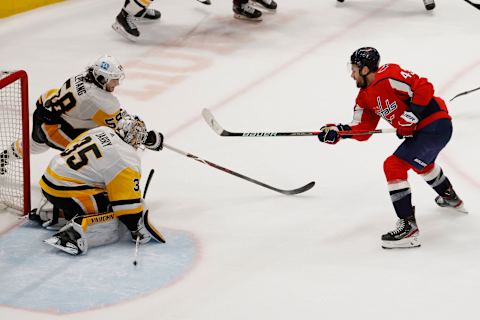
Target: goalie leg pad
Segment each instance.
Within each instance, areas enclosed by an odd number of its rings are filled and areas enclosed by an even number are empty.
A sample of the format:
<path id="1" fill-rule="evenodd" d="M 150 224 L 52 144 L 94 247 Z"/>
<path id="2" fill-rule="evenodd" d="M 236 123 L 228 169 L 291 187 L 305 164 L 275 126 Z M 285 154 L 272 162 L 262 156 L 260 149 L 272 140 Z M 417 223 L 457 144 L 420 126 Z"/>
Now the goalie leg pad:
<path id="1" fill-rule="evenodd" d="M 139 242 L 142 244 L 149 242 L 151 238 L 152 238 L 161 243 L 165 243 L 166 241 L 164 237 L 157 228 L 156 228 L 149 222 L 148 215 L 149 211 L 146 210 L 142 217 L 138 221 L 137 226 L 137 230 L 131 232 L 132 237 L 132 241 L 136 241 L 137 237 L 139 237 Z"/>
<path id="2" fill-rule="evenodd" d="M 44 240 L 45 243 L 63 251 L 72 255 L 86 254 L 88 247 L 87 239 L 81 225 L 80 225 L 74 221 L 72 221 L 62 228 L 59 232 L 55 234 L 50 238 Z"/>

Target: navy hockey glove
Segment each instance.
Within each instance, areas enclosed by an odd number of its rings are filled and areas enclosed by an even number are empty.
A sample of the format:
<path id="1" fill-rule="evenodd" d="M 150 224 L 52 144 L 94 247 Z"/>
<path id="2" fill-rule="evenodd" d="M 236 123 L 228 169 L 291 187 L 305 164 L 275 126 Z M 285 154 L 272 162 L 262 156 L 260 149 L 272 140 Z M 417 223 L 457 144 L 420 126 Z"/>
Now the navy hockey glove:
<path id="1" fill-rule="evenodd" d="M 163 149 L 163 142 L 164 138 L 162 133 L 152 130 L 148 132 L 147 138 L 144 144 L 146 148 L 156 151 L 159 151 Z"/>
<path id="2" fill-rule="evenodd" d="M 43 123 L 50 124 L 56 124 L 60 123 L 60 114 L 53 111 L 50 100 L 46 100 L 48 101 L 44 105 L 40 104 L 37 101 L 37 106 L 35 111 L 34 112 L 34 117 L 38 122 L 38 120 Z"/>
<path id="3" fill-rule="evenodd" d="M 348 135 L 343 135 L 341 136 L 337 133 L 340 131 L 344 132 L 345 131 L 350 131 L 351 129 L 350 125 L 340 124 L 336 125 L 332 124 L 328 124 L 322 127 L 321 126 L 320 132 L 318 135 L 318 139 L 322 142 L 330 144 L 336 144 L 340 139 L 341 138 L 349 138 L 352 136 Z"/>
<path id="4" fill-rule="evenodd" d="M 417 117 L 413 112 L 409 111 L 405 111 L 400 117 L 398 121 L 398 127 L 396 131 L 396 133 L 397 137 L 401 139 L 407 137 L 413 137 L 414 134 L 417 128 L 418 119 Z"/>

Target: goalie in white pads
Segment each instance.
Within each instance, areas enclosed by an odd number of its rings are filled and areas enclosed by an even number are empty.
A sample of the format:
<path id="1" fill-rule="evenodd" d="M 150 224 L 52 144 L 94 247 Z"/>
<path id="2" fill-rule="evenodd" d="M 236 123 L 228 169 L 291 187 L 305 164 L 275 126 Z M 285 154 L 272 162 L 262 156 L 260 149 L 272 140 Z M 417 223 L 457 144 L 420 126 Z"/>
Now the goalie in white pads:
<path id="1" fill-rule="evenodd" d="M 144 122 L 136 118 L 129 117 L 119 121 L 115 130 L 107 127 L 100 127 L 88 131 L 78 137 L 68 145 L 64 152 L 55 156 L 51 161 L 40 181 L 40 185 L 46 199 L 62 212 L 68 223 L 57 233 L 44 242 L 66 252 L 74 255 L 86 253 L 89 246 L 106 244 L 117 240 L 115 235 L 109 236 L 102 234 L 95 236 L 89 229 L 94 229 L 113 221 L 120 222 L 129 229 L 133 242 L 138 238 L 140 243 L 146 243 L 152 238 L 160 242 L 166 242 L 161 233 L 148 221 L 148 210 L 145 209 L 141 194 L 140 182 L 141 174 L 141 163 L 140 158 L 136 151 L 146 141 L 147 133 Z M 39 211 L 37 217 L 30 217 L 34 220 L 41 220 Z M 161 140 L 158 149 L 162 148 Z"/>
<path id="2" fill-rule="evenodd" d="M 50 89 L 38 98 L 33 116 L 33 125 L 30 143 L 30 153 L 35 154 L 44 152 L 50 148 L 54 148 L 63 151 L 68 144 L 79 135 L 87 130 L 100 126 L 115 128 L 119 120 L 129 114 L 121 108 L 119 100 L 112 94 L 125 76 L 122 65 L 113 56 L 105 55 L 98 59 L 83 72 L 67 79 L 60 89 Z M 18 140 L 0 154 L 0 174 L 5 174 L 9 161 L 22 158 L 21 140 Z M 148 137 L 144 144 L 149 149 L 158 150 L 159 133 L 152 130 L 148 132 Z"/>

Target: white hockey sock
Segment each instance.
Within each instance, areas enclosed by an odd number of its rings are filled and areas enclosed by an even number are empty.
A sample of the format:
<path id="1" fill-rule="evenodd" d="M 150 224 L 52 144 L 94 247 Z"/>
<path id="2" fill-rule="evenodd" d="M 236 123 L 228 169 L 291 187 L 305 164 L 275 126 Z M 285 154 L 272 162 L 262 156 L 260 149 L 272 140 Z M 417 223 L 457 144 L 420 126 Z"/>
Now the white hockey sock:
<path id="1" fill-rule="evenodd" d="M 151 4 L 152 0 L 132 0 L 125 4 L 123 8 L 127 13 L 133 16 L 135 16 L 143 11 L 144 12 L 146 12 L 146 10 L 149 6 Z"/>

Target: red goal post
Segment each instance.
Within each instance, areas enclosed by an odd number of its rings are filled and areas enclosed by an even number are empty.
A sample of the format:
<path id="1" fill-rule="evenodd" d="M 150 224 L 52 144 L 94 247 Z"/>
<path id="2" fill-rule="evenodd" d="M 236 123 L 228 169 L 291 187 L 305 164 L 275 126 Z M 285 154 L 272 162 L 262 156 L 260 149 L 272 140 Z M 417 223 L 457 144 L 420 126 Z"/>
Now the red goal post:
<path id="1" fill-rule="evenodd" d="M 30 168 L 29 135 L 28 84 L 28 77 L 26 72 L 22 70 L 16 71 L 0 71 L 0 159 L 2 166 L 0 173 L 0 207 L 9 208 L 26 215 L 30 210 L 31 205 L 30 200 Z M 11 153 L 12 144 L 17 146 L 17 150 L 21 150 L 22 155 L 21 159 L 13 157 Z"/>

